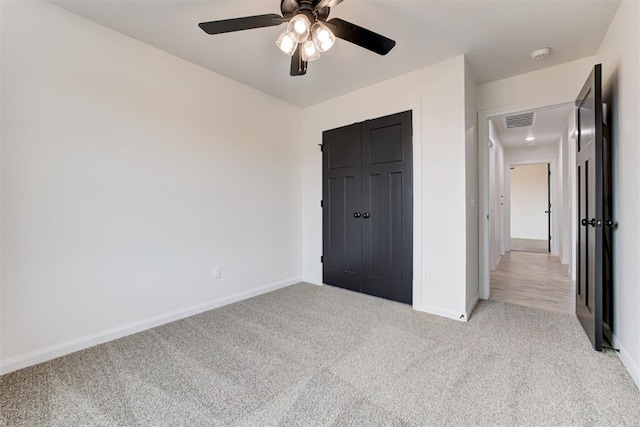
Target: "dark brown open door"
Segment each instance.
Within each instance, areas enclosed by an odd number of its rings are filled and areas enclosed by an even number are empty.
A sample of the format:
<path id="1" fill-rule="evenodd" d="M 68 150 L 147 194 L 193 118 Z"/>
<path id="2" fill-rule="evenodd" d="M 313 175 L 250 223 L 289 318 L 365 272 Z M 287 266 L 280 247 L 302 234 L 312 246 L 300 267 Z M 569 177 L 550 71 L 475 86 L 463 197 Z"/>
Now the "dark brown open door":
<path id="1" fill-rule="evenodd" d="M 578 222 L 576 296 L 576 314 L 595 350 L 602 351 L 604 333 L 611 330 L 611 281 L 609 276 L 611 254 L 609 245 L 605 248 L 605 238 L 610 241 L 609 236 L 613 221 L 604 215 L 610 215 L 611 192 L 610 145 L 604 137 L 603 113 L 601 87 L 601 65 L 596 65 L 587 80 L 576 101 L 577 112 L 577 184 Z"/>

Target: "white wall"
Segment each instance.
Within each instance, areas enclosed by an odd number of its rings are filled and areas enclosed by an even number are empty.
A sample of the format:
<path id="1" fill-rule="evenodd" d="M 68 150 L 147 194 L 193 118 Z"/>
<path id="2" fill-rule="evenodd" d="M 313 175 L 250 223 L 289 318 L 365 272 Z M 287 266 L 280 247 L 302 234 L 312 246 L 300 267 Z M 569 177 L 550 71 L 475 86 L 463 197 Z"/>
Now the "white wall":
<path id="1" fill-rule="evenodd" d="M 571 243 L 566 237 L 567 233 L 570 233 L 571 223 L 566 222 L 565 212 L 570 205 L 566 205 L 566 194 L 568 187 L 568 178 L 567 174 L 570 169 L 566 169 L 566 159 L 567 155 L 566 150 L 568 146 L 568 126 L 566 123 L 558 144 L 557 160 L 558 162 L 558 185 L 557 192 L 559 204 L 554 208 L 558 211 L 558 226 L 559 230 L 558 241 L 558 254 L 563 264 L 567 264 L 568 247 Z"/>
<path id="2" fill-rule="evenodd" d="M 344 125 L 405 110 L 413 110 L 414 139 L 414 308 L 453 318 L 466 317 L 466 203 L 464 58 L 461 56 L 316 105 L 303 110 L 303 220 L 304 239 L 303 254 L 303 269 L 305 280 L 315 283 L 322 283 L 322 268 L 320 262 L 322 251 L 322 214 L 319 202 L 322 196 L 321 154 L 318 147 L 322 140 L 322 131 Z"/>
<path id="3" fill-rule="evenodd" d="M 574 101 L 595 62 L 595 57 L 588 57 L 578 60 L 532 72 L 484 84 L 478 86 L 478 111 L 488 110 L 510 106 L 529 105 L 533 104 L 541 107 L 566 103 Z M 531 108 L 520 108 L 513 111 L 521 111 Z"/>
<path id="4" fill-rule="evenodd" d="M 511 167 L 510 180 L 510 195 L 511 227 L 510 238 L 523 239 L 548 240 L 548 218 L 546 213 L 548 201 L 547 164 L 531 164 Z"/>
<path id="5" fill-rule="evenodd" d="M 465 144 L 466 208 L 466 302 L 466 313 L 471 313 L 479 299 L 478 264 L 478 184 L 477 116 L 476 93 L 476 81 L 467 61 L 465 60 L 464 76 L 465 92 Z"/>
<path id="6" fill-rule="evenodd" d="M 639 65 L 640 39 L 640 12 L 639 2 L 632 0 L 625 0 L 621 4 L 610 26 L 596 57 L 603 68 L 603 81 L 605 102 L 609 105 L 609 123 L 613 129 L 614 165 L 614 218 L 620 223 L 614 239 L 614 331 L 621 358 L 640 387 L 640 318 L 639 314 L 640 300 L 640 225 L 638 221 L 640 214 L 640 168 L 640 146 L 638 142 L 638 125 L 640 121 L 640 69 Z"/>
<path id="7" fill-rule="evenodd" d="M 576 218 L 577 213 L 575 209 L 576 186 L 575 179 L 576 168 L 575 163 L 575 114 L 572 112 L 569 116 L 565 125 L 559 145 L 558 158 L 558 198 L 559 202 L 558 206 L 559 224 L 559 253 L 562 263 L 568 265 L 568 276 L 575 281 L 575 236 L 576 232 L 575 228 L 577 223 Z"/>
<path id="8" fill-rule="evenodd" d="M 2 223 L 2 335 L 1 370 L 6 371 L 297 281 L 301 279 L 301 184 L 296 127 L 277 125 L 282 117 L 299 117 L 301 110 L 44 2 L 2 2 Z M 222 279 L 212 280 L 212 265 L 222 266 Z"/>

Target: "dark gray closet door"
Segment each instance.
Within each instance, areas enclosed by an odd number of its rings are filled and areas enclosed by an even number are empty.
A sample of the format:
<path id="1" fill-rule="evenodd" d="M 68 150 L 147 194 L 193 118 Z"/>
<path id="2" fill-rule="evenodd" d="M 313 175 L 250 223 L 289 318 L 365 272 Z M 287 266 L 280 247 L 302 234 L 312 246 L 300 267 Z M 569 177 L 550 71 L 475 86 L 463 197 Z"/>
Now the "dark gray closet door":
<path id="1" fill-rule="evenodd" d="M 411 111 L 400 113 L 324 132 L 323 137 L 323 279 L 324 283 L 405 303 L 412 304 L 413 237 L 412 222 L 412 136 Z"/>
<path id="2" fill-rule="evenodd" d="M 361 286 L 361 132 L 361 126 L 357 124 L 323 132 L 323 279 L 324 283 L 360 292 Z"/>
<path id="3" fill-rule="evenodd" d="M 411 112 L 405 112 L 369 121 L 362 123 L 362 139 L 363 155 L 362 159 L 363 247 L 363 269 L 362 292 L 380 297 L 410 304 L 412 300 L 412 251 L 413 247 L 412 240 L 412 139 Z"/>

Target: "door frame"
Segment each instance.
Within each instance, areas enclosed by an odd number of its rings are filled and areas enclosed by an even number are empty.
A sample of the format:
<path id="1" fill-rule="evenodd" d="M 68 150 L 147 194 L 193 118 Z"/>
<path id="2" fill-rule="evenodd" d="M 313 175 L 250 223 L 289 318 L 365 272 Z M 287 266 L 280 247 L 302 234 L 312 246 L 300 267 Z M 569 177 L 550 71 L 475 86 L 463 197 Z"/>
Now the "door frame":
<path id="1" fill-rule="evenodd" d="M 422 124 L 421 101 L 419 97 L 395 102 L 389 102 L 382 105 L 372 105 L 373 108 L 364 108 L 335 120 L 328 120 L 322 124 L 328 129 L 334 129 L 357 122 L 361 122 L 406 111 L 412 111 L 412 142 L 413 216 L 413 231 L 412 240 L 413 252 L 412 263 L 413 267 L 412 290 L 412 308 L 419 309 L 424 305 L 422 287 L 423 282 L 422 267 L 422 155 Z"/>
<path id="2" fill-rule="evenodd" d="M 551 187 L 547 197 L 551 200 L 552 207 L 551 220 L 551 236 L 553 236 L 551 243 L 551 255 L 557 255 L 559 248 L 557 235 L 559 235 L 557 209 L 558 199 L 557 186 L 560 184 L 556 181 L 559 175 L 557 161 L 554 159 L 544 158 L 540 159 L 536 158 L 535 159 L 505 163 L 505 174 L 504 182 L 505 190 L 505 219 L 503 222 L 503 231 L 507 237 L 505 247 L 505 251 L 511 250 L 510 243 L 511 207 L 511 182 L 510 177 L 506 173 L 511 167 L 529 165 L 548 164 L 551 171 Z"/>
<path id="3" fill-rule="evenodd" d="M 490 206 L 489 191 L 489 168 L 490 146 L 488 121 L 494 118 L 523 111 L 537 110 L 561 106 L 569 104 L 574 105 L 576 100 L 559 97 L 549 97 L 521 104 L 515 104 L 484 110 L 478 112 L 478 140 L 479 206 L 479 286 L 481 299 L 490 299 L 490 275 L 491 271 L 490 260 L 490 229 L 489 210 Z M 572 209 L 576 205 L 572 202 Z M 573 270 L 575 266 L 569 266 Z"/>

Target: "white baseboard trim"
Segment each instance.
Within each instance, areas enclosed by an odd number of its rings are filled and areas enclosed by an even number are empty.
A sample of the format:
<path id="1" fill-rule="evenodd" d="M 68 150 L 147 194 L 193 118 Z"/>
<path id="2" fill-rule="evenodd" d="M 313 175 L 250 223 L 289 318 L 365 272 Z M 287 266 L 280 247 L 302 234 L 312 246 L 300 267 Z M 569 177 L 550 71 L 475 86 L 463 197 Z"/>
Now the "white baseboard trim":
<path id="1" fill-rule="evenodd" d="M 613 338 L 613 346 L 621 351 L 618 354 L 621 361 L 628 371 L 635 383 L 640 390 L 640 369 L 638 366 L 615 335 L 614 333 Z"/>
<path id="2" fill-rule="evenodd" d="M 169 312 L 138 321 L 57 344 L 4 360 L 0 361 L 0 375 L 1 375 L 44 362 L 78 351 L 146 330 L 223 306 L 250 298 L 301 282 L 302 277 L 292 277 L 284 280 L 261 286 L 252 289 Z"/>
<path id="3" fill-rule="evenodd" d="M 438 307 L 427 305 L 421 304 L 423 305 L 413 305 L 413 308 L 418 311 L 436 315 L 458 321 L 462 322 L 466 322 L 468 318 L 467 313 L 460 313 L 451 311 Z"/>
<path id="4" fill-rule="evenodd" d="M 321 282 L 323 281 L 317 281 L 316 279 L 308 277 L 303 277 L 302 280 L 303 282 L 316 285 L 318 286 L 322 286 L 325 285 Z"/>

